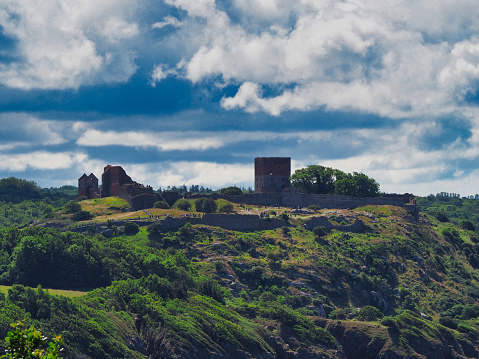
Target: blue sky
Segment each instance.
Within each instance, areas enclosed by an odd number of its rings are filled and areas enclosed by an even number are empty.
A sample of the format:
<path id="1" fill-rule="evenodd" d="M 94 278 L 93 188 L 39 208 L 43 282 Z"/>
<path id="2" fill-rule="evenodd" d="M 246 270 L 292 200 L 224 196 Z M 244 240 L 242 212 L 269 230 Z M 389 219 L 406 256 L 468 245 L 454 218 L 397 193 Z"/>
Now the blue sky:
<path id="1" fill-rule="evenodd" d="M 253 159 L 260 156 L 290 156 L 294 170 L 314 163 L 350 171 L 363 172 L 379 181 L 384 192 L 410 192 L 421 195 L 443 191 L 468 195 L 479 193 L 479 96 L 479 9 L 475 1 L 431 1 L 367 0 L 345 1 L 311 0 L 101 0 L 0 0 L 0 177 L 12 176 L 30 179 L 45 187 L 75 184 L 83 172 L 100 175 L 105 164 L 122 165 L 135 180 L 156 187 L 197 184 L 215 188 L 231 185 L 253 186 Z"/>

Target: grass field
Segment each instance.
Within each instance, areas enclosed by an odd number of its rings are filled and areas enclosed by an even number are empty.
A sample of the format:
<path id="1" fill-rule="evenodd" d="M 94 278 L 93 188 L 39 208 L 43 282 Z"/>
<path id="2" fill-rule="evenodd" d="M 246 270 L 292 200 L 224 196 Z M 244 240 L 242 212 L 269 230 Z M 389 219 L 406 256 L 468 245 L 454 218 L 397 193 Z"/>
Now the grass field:
<path id="1" fill-rule="evenodd" d="M 85 295 L 87 292 L 76 291 L 62 290 L 54 289 L 50 289 L 42 288 L 45 290 L 50 294 L 60 295 L 71 298 Z M 7 293 L 8 289 L 12 286 L 8 286 L 0 285 L 0 293 L 8 294 Z"/>

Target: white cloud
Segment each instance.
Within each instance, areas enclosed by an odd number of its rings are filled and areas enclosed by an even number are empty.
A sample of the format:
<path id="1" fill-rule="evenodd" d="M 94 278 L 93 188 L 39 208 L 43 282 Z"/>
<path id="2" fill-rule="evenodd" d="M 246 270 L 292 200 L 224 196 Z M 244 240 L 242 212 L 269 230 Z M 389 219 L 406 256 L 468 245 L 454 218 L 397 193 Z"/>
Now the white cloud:
<path id="1" fill-rule="evenodd" d="M 177 70 L 172 69 L 168 69 L 165 64 L 159 64 L 154 67 L 151 77 L 151 81 L 150 82 L 152 86 L 155 86 L 157 82 L 161 81 L 169 76 L 178 74 Z"/>
<path id="2" fill-rule="evenodd" d="M 230 21 L 227 13 L 219 10 L 212 1 L 169 0 L 169 3 L 188 12 L 191 18 L 183 20 L 185 33 L 190 32 L 190 38 L 198 50 L 183 62 L 187 78 L 196 84 L 209 77 L 221 76 L 225 81 L 241 84 L 237 94 L 223 99 L 221 103 L 225 109 L 241 108 L 249 112 L 262 111 L 276 116 L 288 110 L 309 110 L 323 106 L 332 110 L 350 110 L 371 113 L 393 118 L 435 116 L 456 110 L 462 106 L 457 101 L 462 99 L 467 91 L 474 90 L 479 73 L 478 42 L 474 36 L 479 28 L 476 5 L 468 0 L 457 2 L 446 0 L 433 3 L 428 0 L 413 2 L 367 0 L 339 2 L 329 1 L 304 1 L 292 3 L 281 0 L 265 0 L 261 1 L 237 0 L 233 2 L 235 22 Z M 207 23 L 202 27 L 201 42 L 197 35 L 198 27 L 191 25 L 198 18 Z M 272 96 L 262 90 L 264 86 L 278 86 L 279 94 Z"/>
<path id="3" fill-rule="evenodd" d="M 7 64 L 0 64 L 0 83 L 6 86 L 24 89 L 38 88 L 43 89 L 56 89 L 77 88 L 82 85 L 103 82 L 124 82 L 137 70 L 132 60 L 132 51 L 117 48 L 122 41 L 136 37 L 139 33 L 137 25 L 126 20 L 134 5 L 127 0 L 114 1 L 110 0 L 101 1 L 85 0 L 79 2 L 72 0 L 48 0 L 40 2 L 32 0 L 5 0 L 0 7 L 0 21 L 4 34 L 13 38 L 17 41 L 16 47 L 18 60 Z M 110 73 L 116 74 L 113 78 Z"/>
<path id="4" fill-rule="evenodd" d="M 167 16 L 162 20 L 165 20 L 161 22 L 157 22 L 152 25 L 152 28 L 161 29 L 167 26 L 178 27 L 182 26 L 181 25 L 181 22 L 176 18 L 171 16 Z"/>
<path id="5" fill-rule="evenodd" d="M 180 161 L 178 162 L 157 163 L 145 165 L 125 165 L 124 167 L 127 172 L 134 180 L 157 187 L 167 188 L 167 186 L 180 185 L 184 184 L 188 186 L 195 184 L 202 185 L 206 187 L 219 188 L 232 185 L 245 186 L 249 186 L 252 182 L 254 178 L 253 165 L 235 164 L 224 164 L 211 162 L 191 161 Z"/>
<path id="6" fill-rule="evenodd" d="M 4 171 L 15 172 L 25 171 L 27 169 L 51 170 L 62 169 L 67 169 L 78 163 L 83 162 L 86 158 L 86 154 L 65 152 L 56 153 L 44 151 L 36 151 L 36 152 L 21 154 L 0 154 L 0 170 Z"/>

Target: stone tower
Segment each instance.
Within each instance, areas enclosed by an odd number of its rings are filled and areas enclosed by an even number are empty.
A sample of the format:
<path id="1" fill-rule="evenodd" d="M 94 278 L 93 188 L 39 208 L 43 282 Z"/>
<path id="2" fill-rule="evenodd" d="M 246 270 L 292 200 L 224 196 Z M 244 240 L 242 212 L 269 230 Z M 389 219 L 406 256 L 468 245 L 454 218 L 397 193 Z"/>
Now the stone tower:
<path id="1" fill-rule="evenodd" d="M 78 196 L 80 197 L 84 196 L 90 199 L 97 198 L 99 195 L 98 179 L 96 177 L 92 172 L 88 177 L 85 173 L 78 180 Z"/>
<path id="2" fill-rule="evenodd" d="M 291 157 L 259 157 L 255 159 L 255 193 L 276 192 L 281 192 L 283 189 L 291 187 L 290 181 L 291 169 Z"/>

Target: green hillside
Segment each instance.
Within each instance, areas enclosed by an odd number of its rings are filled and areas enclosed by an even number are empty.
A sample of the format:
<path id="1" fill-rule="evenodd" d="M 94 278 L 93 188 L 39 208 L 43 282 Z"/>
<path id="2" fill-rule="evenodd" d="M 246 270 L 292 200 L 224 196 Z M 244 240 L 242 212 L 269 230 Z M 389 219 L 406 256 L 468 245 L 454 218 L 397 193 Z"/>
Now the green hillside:
<path id="1" fill-rule="evenodd" d="M 86 235 L 32 225 L 22 229 L 12 227 L 0 229 L 0 285 L 10 286 L 6 294 L 0 292 L 0 337 L 5 337 L 10 323 L 25 319 L 47 335 L 60 334 L 65 338 L 65 357 L 100 358 L 431 358 L 477 358 L 479 353 L 479 238 L 474 231 L 463 229 L 456 219 L 474 218 L 471 212 L 464 218 L 460 208 L 471 208 L 462 203 L 453 214 L 447 212 L 449 221 L 438 221 L 431 206 L 426 207 L 418 222 L 408 221 L 405 209 L 388 206 L 369 206 L 352 210 L 321 210 L 289 219 L 289 225 L 271 231 L 238 232 L 202 225 L 186 225 L 175 232 L 164 232 L 157 226 L 144 227 L 131 231 L 116 227 L 116 236 L 107 238 L 99 234 Z M 117 199 L 82 201 L 79 209 L 93 214 L 93 221 L 107 221 L 124 214 Z M 312 216 L 326 216 L 332 224 L 346 225 L 360 219 L 366 226 L 361 233 L 304 229 L 304 223 Z M 79 210 L 73 202 L 54 209 L 51 215 L 38 222 L 55 221 L 74 226 L 71 212 Z M 181 215 L 186 212 L 175 209 L 153 209 L 154 215 Z M 51 289 L 89 292 L 79 296 L 64 296 Z M 282 216 L 284 209 L 275 209 L 276 215 Z M 233 210 L 243 213 L 236 205 Z"/>

